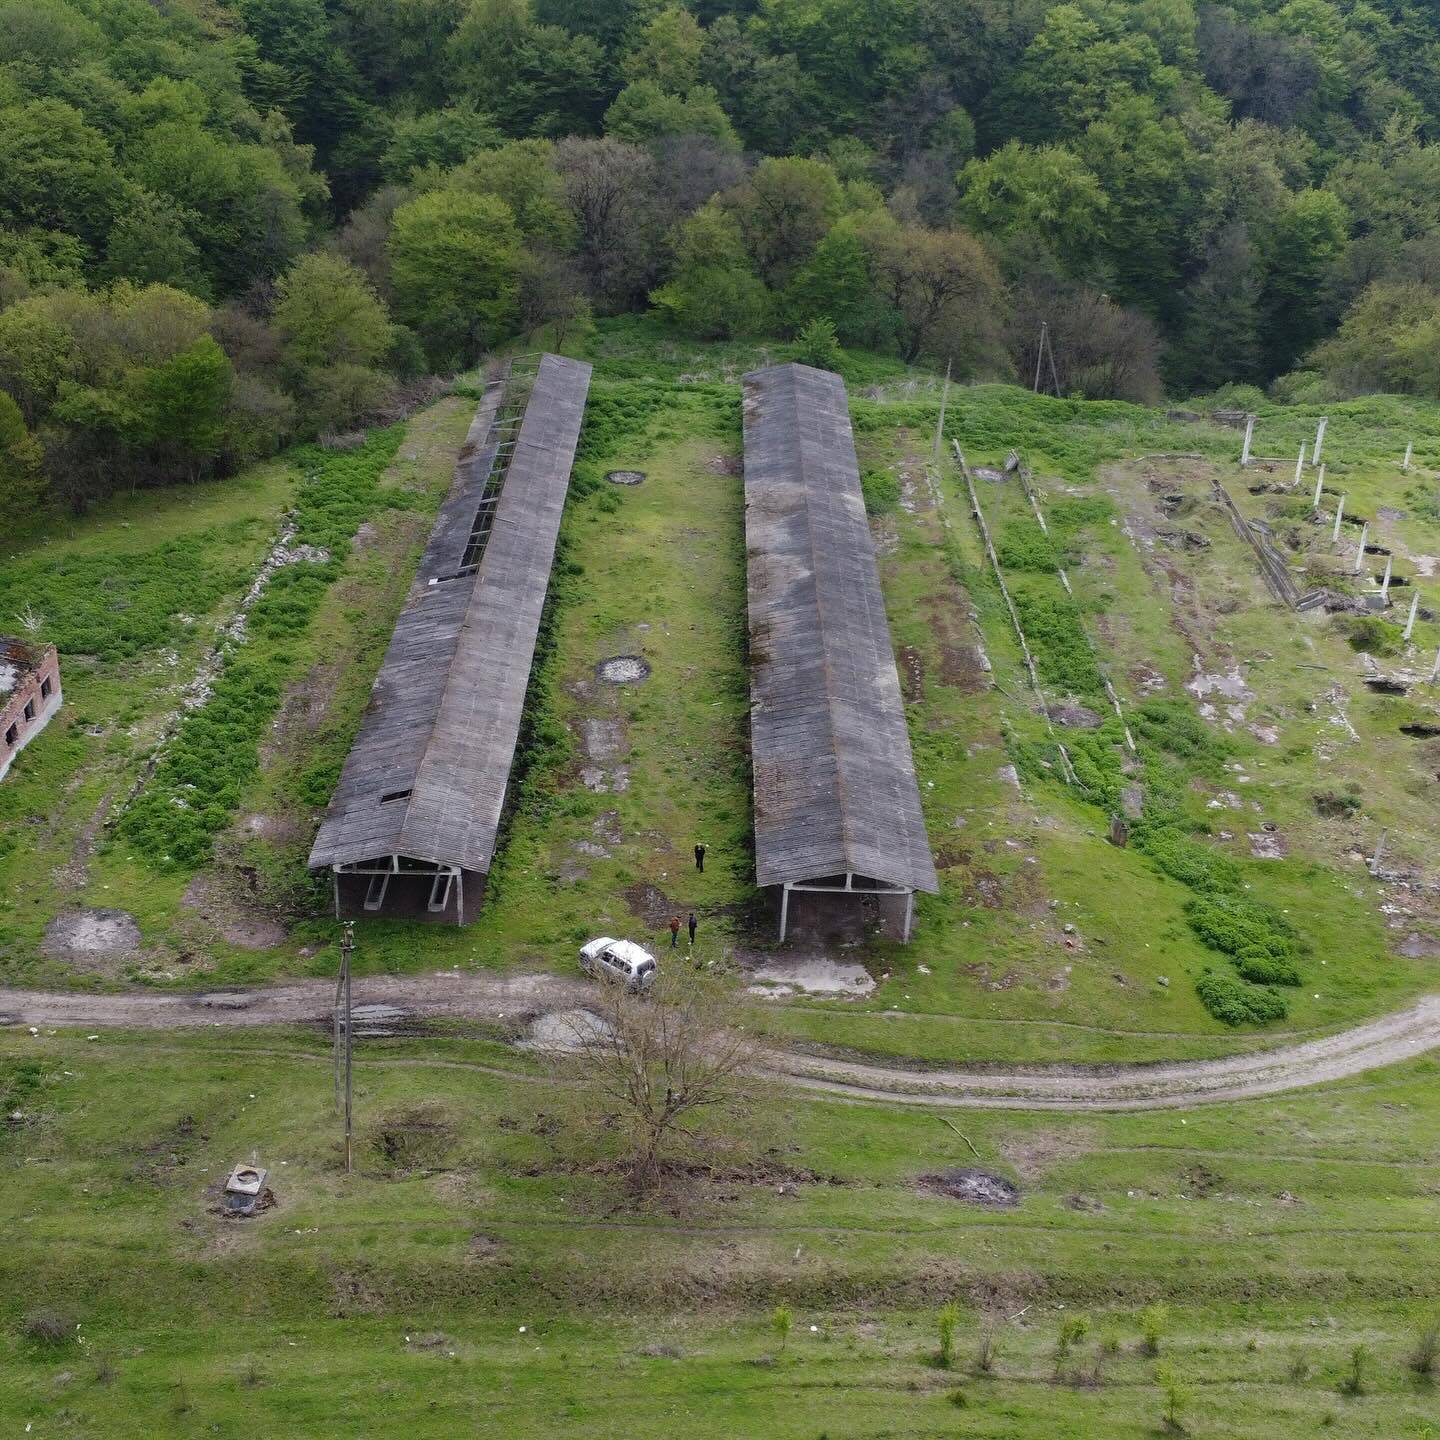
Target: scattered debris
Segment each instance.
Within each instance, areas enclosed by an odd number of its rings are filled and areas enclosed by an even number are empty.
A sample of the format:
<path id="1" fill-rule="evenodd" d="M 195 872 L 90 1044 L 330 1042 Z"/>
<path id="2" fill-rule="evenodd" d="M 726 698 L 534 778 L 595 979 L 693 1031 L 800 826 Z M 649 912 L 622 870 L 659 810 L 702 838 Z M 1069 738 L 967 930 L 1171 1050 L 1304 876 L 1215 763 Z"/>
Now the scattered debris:
<path id="1" fill-rule="evenodd" d="M 607 684 L 634 684 L 645 680 L 651 674 L 651 665 L 641 656 L 628 655 L 608 658 L 599 662 L 596 667 L 596 678 Z"/>
<path id="2" fill-rule="evenodd" d="M 646 479 L 646 473 L 635 470 L 614 470 L 606 473 L 605 479 L 613 484 L 625 486 L 633 486 L 638 485 Z"/>
<path id="3" fill-rule="evenodd" d="M 1012 1182 L 992 1172 L 975 1167 L 955 1167 L 920 1176 L 917 1182 L 919 1188 L 967 1203 L 994 1208 L 1013 1208 L 1021 1199 L 1019 1188 Z"/>

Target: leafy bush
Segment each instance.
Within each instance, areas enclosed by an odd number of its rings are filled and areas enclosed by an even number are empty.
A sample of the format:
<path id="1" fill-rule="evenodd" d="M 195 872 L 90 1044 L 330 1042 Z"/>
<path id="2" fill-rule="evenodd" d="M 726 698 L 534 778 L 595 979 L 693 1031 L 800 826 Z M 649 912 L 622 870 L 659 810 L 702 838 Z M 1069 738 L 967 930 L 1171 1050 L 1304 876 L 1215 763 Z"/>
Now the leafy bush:
<path id="1" fill-rule="evenodd" d="M 1301 982 L 1300 974 L 1291 962 L 1277 957 L 1258 947 L 1248 947 L 1232 958 L 1237 970 L 1243 978 L 1256 984 L 1298 986 Z"/>
<path id="2" fill-rule="evenodd" d="M 1247 983 L 1232 973 L 1219 970 L 1207 970 L 1196 980 L 1196 991 L 1207 1011 L 1215 1018 L 1228 1025 L 1265 1024 L 1287 1017 L 1288 1008 L 1283 998 L 1273 990 Z"/>
<path id="3" fill-rule="evenodd" d="M 801 363 L 821 369 L 834 370 L 841 359 L 841 351 L 837 338 L 834 324 L 828 316 L 818 316 L 807 323 L 798 333 L 795 344 L 795 359 Z"/>
<path id="4" fill-rule="evenodd" d="M 1132 828 L 1132 840 L 1162 872 L 1190 888 L 1206 894 L 1237 889 L 1241 883 L 1239 866 L 1232 858 L 1183 834 L 1174 823 L 1166 824 L 1161 821 L 1138 824 Z"/>
<path id="5" fill-rule="evenodd" d="M 1079 696 L 1100 697 L 1104 694 L 1103 683 L 1074 602 L 1060 592 L 1052 594 L 1036 588 L 1032 582 L 1023 581 L 1010 586 L 1013 600 L 1042 681 L 1047 685 Z"/>
<path id="6" fill-rule="evenodd" d="M 900 487 L 897 477 L 890 471 L 867 469 L 861 476 L 862 493 L 867 514 L 874 516 L 893 511 L 899 503 Z"/>
<path id="7" fill-rule="evenodd" d="M 1025 517 L 1010 521 L 1003 529 L 996 543 L 996 553 L 1005 572 L 1024 571 L 1054 574 L 1061 561 L 1055 546 L 1033 519 Z"/>
<path id="8" fill-rule="evenodd" d="M 1356 651 L 1377 656 L 1394 656 L 1400 652 L 1400 628 L 1373 616 L 1345 617 L 1339 622 L 1348 644 Z"/>
<path id="9" fill-rule="evenodd" d="M 1295 932 L 1286 918 L 1272 906 L 1245 896 L 1210 894 L 1192 899 L 1185 907 L 1188 922 L 1203 941 L 1212 948 L 1238 958 L 1269 957 L 1283 961 L 1293 955 L 1295 944 Z"/>

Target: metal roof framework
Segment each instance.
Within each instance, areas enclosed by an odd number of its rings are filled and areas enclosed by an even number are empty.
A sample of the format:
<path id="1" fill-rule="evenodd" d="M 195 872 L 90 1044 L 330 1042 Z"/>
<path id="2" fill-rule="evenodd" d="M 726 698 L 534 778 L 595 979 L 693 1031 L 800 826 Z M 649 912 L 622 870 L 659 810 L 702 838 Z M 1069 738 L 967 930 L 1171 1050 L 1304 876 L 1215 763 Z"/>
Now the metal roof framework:
<path id="1" fill-rule="evenodd" d="M 744 459 L 752 704 L 751 717 L 757 884 L 782 887 L 781 939 L 785 934 L 790 890 L 906 895 L 905 939 L 909 933 L 915 890 L 936 893 L 939 888 L 924 821 L 899 682 L 864 505 L 844 384 L 837 374 L 791 363 L 751 372 L 744 377 Z"/>
<path id="2" fill-rule="evenodd" d="M 309 867 L 334 869 L 338 911 L 341 875 L 369 876 L 362 909 L 380 912 L 393 879 L 430 880 L 426 911 L 465 920 L 464 874 L 486 874 L 491 867 L 592 367 L 583 362 L 548 354 L 513 363 L 486 388 L 458 462 L 455 484 L 441 509 L 370 695 L 367 710 L 308 860 Z"/>

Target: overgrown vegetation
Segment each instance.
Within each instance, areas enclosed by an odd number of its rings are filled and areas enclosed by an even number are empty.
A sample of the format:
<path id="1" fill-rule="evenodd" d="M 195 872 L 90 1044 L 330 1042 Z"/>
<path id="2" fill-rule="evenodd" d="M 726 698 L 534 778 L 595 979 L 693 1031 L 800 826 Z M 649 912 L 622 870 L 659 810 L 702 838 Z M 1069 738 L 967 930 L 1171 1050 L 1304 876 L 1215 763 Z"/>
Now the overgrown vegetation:
<path id="1" fill-rule="evenodd" d="M 405 504 L 405 496 L 381 491 L 381 476 L 400 445 L 403 431 L 399 426 L 376 433 L 357 449 L 335 452 L 312 449 L 300 452 L 296 462 L 304 469 L 295 514 L 298 542 L 327 547 L 331 558 L 325 563 L 302 562 L 275 572 L 251 611 L 246 637 L 230 644 L 210 693 L 184 715 L 149 779 L 121 817 L 116 830 L 150 862 L 162 868 L 192 869 L 207 860 L 214 837 L 227 825 L 259 766 L 258 744 L 294 671 L 293 658 L 286 644 L 307 629 L 327 585 L 336 578 L 357 527 L 386 504 Z"/>

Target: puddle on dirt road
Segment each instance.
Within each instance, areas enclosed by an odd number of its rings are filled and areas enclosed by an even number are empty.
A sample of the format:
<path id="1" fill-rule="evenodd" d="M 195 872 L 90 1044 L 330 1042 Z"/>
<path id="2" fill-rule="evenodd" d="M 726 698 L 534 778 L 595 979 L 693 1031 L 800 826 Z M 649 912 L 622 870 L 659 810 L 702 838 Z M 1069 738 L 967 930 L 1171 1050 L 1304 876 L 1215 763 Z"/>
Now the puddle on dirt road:
<path id="1" fill-rule="evenodd" d="M 554 1053 L 572 1053 L 611 1034 L 610 1027 L 602 1017 L 589 1010 L 580 1008 L 538 1015 L 531 1024 L 525 1038 L 517 1042 L 517 1048 Z"/>

